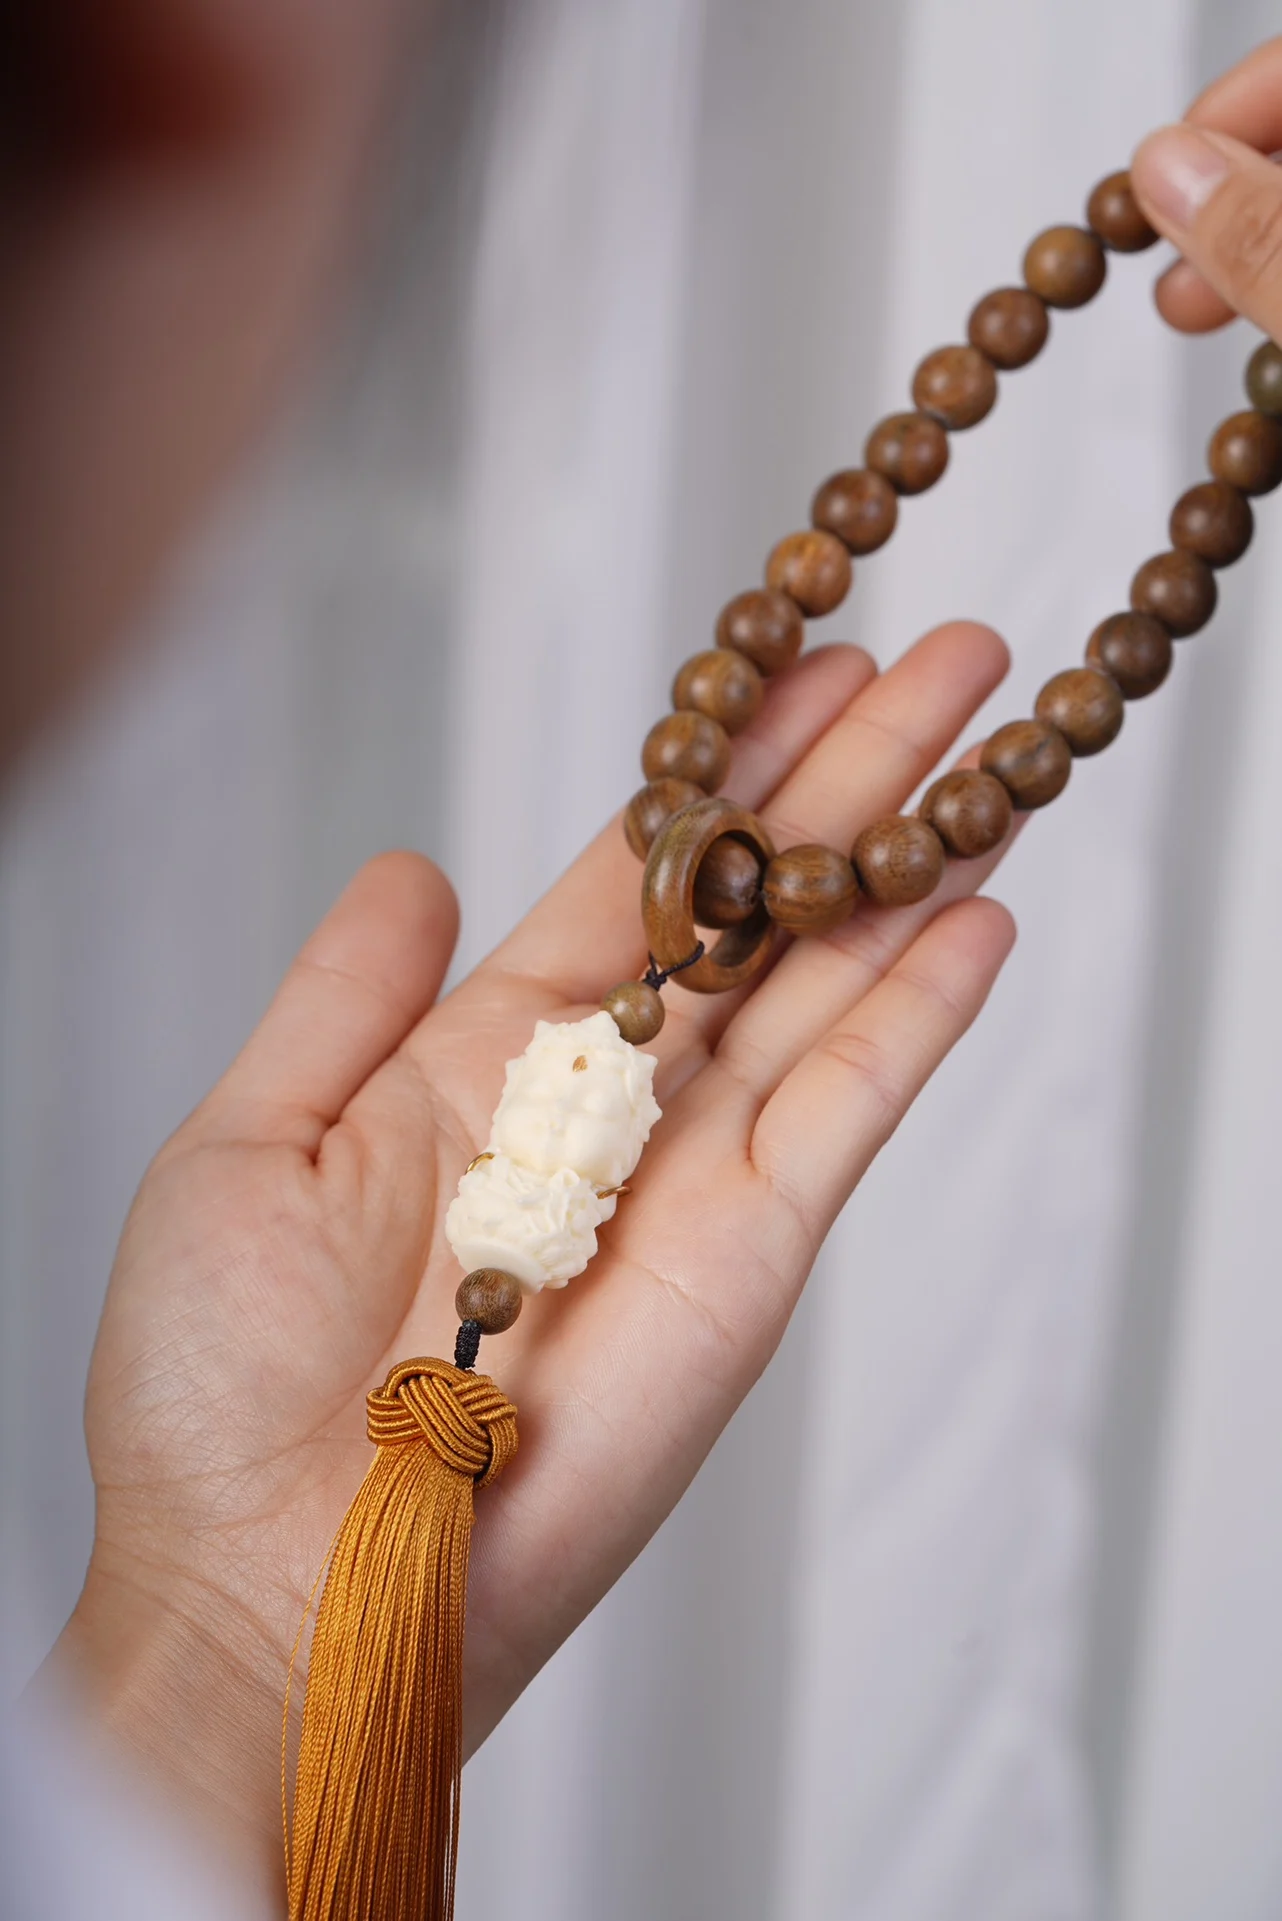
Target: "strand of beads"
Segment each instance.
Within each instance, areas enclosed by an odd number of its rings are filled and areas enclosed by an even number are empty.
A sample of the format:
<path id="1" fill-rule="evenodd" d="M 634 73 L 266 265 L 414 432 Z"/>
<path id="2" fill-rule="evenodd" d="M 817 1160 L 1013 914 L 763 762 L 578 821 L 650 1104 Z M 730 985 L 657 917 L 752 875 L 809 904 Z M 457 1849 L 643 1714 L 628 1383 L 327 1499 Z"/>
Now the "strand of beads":
<path id="1" fill-rule="evenodd" d="M 1121 731 L 1125 702 L 1154 692 L 1170 672 L 1174 643 L 1203 627 L 1217 604 L 1215 570 L 1241 557 L 1254 529 L 1249 499 L 1282 482 L 1282 352 L 1267 342 L 1254 353 L 1246 374 L 1250 408 L 1225 420 L 1212 436 L 1208 458 L 1212 478 L 1187 490 L 1170 515 L 1171 549 L 1144 562 L 1132 581 L 1129 610 L 1102 621 L 1088 640 L 1085 665 L 1053 676 L 1036 699 L 1033 718 L 1007 723 L 984 745 L 979 768 L 949 772 L 929 788 L 917 813 L 872 822 L 848 853 L 812 844 L 776 853 L 758 821 L 714 796 L 729 767 L 732 739 L 760 710 L 766 678 L 791 666 L 802 646 L 805 620 L 828 614 L 846 598 L 855 560 L 884 545 L 897 525 L 900 501 L 935 485 L 948 467 L 949 436 L 981 422 L 997 401 L 998 375 L 1028 365 L 1049 339 L 1051 310 L 1084 306 L 1105 284 L 1108 252 L 1138 253 L 1156 241 L 1122 171 L 1101 180 L 1088 199 L 1085 226 L 1053 226 L 1032 240 L 1023 259 L 1023 285 L 991 291 L 971 310 L 965 342 L 926 355 L 912 379 L 913 410 L 883 418 L 867 437 L 863 466 L 833 474 L 813 496 L 810 528 L 785 536 L 768 555 L 763 586 L 735 595 L 716 621 L 716 646 L 686 661 L 673 682 L 673 712 L 649 730 L 641 756 L 646 783 L 624 811 L 624 833 L 645 867 L 643 914 L 654 957 L 663 968 L 688 965 L 688 986 L 716 992 L 747 979 L 768 953 L 773 926 L 795 934 L 828 932 L 848 917 L 861 896 L 884 906 L 921 902 L 938 886 L 948 859 L 970 859 L 994 850 L 1009 830 L 1013 813 L 1046 805 L 1064 790 L 1075 759 L 1101 752 Z M 656 990 L 627 982 L 605 997 L 625 1037 L 643 1043 L 659 1031 L 664 1012 Z M 725 931 L 711 954 L 695 953 L 698 927 Z"/>

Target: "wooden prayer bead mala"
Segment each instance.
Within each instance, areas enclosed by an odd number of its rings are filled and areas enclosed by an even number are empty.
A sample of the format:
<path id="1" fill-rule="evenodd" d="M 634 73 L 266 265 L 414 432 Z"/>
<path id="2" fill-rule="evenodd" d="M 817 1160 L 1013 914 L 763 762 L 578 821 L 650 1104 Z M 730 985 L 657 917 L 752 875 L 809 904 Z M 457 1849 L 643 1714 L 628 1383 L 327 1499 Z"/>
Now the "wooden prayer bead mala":
<path id="1" fill-rule="evenodd" d="M 811 529 L 787 535 L 770 552 L 763 586 L 729 600 L 715 624 L 716 649 L 696 655 L 675 676 L 672 714 L 651 729 L 642 758 L 647 780 L 623 816 L 628 843 L 647 864 L 641 892 L 652 961 L 644 1003 L 628 999 L 635 983 L 612 989 L 605 1001 L 626 1040 L 652 1039 L 663 1019 L 658 990 L 672 971 L 697 992 L 740 986 L 766 961 L 775 928 L 793 935 L 828 934 L 850 917 L 861 898 L 886 908 L 920 902 L 938 885 L 949 859 L 974 859 L 994 851 L 1009 831 L 1013 814 L 1046 806 L 1068 785 L 1074 760 L 1102 752 L 1122 729 L 1126 703 L 1154 692 L 1169 675 L 1176 641 L 1198 632 L 1213 615 L 1218 597 L 1215 570 L 1241 558 L 1254 534 L 1251 498 L 1282 485 L 1282 350 L 1269 341 L 1255 349 L 1244 376 L 1249 408 L 1227 417 L 1212 434 L 1207 455 L 1211 478 L 1186 489 L 1169 516 L 1170 549 L 1143 562 L 1130 583 L 1130 607 L 1099 622 L 1086 645 L 1085 664 L 1053 675 L 1036 697 L 1033 717 L 1000 726 L 981 749 L 979 768 L 953 770 L 931 783 L 914 816 L 895 816 L 866 826 L 848 854 L 811 844 L 776 852 L 753 817 L 712 798 L 729 760 L 730 736 L 756 717 L 767 679 L 790 665 L 801 649 L 805 620 L 833 612 L 852 585 L 853 560 L 877 551 L 897 528 L 900 501 L 934 486 L 949 465 L 949 437 L 983 421 L 998 399 L 998 375 L 1027 365 L 1047 343 L 1051 309 L 1071 310 L 1090 302 L 1106 280 L 1108 253 L 1139 253 L 1156 242 L 1123 170 L 1100 181 L 1088 199 L 1085 226 L 1055 225 L 1034 238 L 1024 254 L 1022 286 L 997 289 L 981 298 L 969 316 L 966 343 L 938 348 L 921 361 L 911 381 L 912 411 L 889 414 L 867 436 L 863 466 L 833 473 L 812 497 Z M 698 940 L 699 927 L 723 931 L 711 955 Z"/>
<path id="2" fill-rule="evenodd" d="M 1122 729 L 1126 702 L 1148 696 L 1169 676 L 1175 642 L 1204 627 L 1217 603 L 1215 571 L 1245 553 L 1254 529 L 1250 498 L 1282 484 L 1282 349 L 1261 344 L 1245 371 L 1249 408 L 1225 419 L 1209 442 L 1210 478 L 1185 491 L 1169 517 L 1170 549 L 1143 562 L 1131 582 L 1130 605 L 1095 626 L 1082 664 L 1052 675 L 1036 697 L 1033 715 L 998 727 L 973 767 L 955 768 L 931 782 L 916 812 L 869 822 L 847 852 L 812 843 L 780 850 L 752 813 L 716 793 L 730 766 L 733 739 L 760 711 L 765 679 L 788 668 L 802 647 L 805 620 L 831 613 L 850 590 L 854 559 L 877 551 L 896 529 L 901 501 L 933 486 L 948 468 L 950 435 L 975 427 L 995 406 L 999 375 L 1029 364 L 1049 339 L 1050 310 L 1082 307 L 1105 282 L 1109 252 L 1137 253 L 1156 241 L 1122 172 L 1100 181 L 1087 202 L 1087 225 L 1049 227 L 1025 251 L 1022 285 L 988 293 L 970 313 L 966 341 L 927 354 L 911 381 L 912 408 L 883 418 L 866 438 L 863 466 L 833 474 L 813 495 L 810 527 L 785 535 L 770 552 L 763 584 L 735 595 L 718 616 L 714 642 L 677 671 L 670 712 L 646 736 L 641 759 L 647 780 L 622 815 L 627 842 L 645 863 L 640 902 L 651 955 L 645 977 L 611 987 L 598 1011 L 575 1023 L 539 1022 L 524 1055 L 510 1062 L 486 1148 L 465 1168 L 443 1229 L 462 1268 L 454 1365 L 428 1358 L 399 1363 L 367 1401 L 367 1432 L 377 1451 L 332 1546 L 313 1633 L 286 1854 L 290 1921 L 365 1921 L 373 1909 L 363 1890 L 381 1875 L 378 1912 L 405 1921 L 452 1916 L 462 1738 L 463 1627 L 474 1492 L 501 1472 L 517 1446 L 517 1412 L 493 1381 L 475 1371 L 481 1340 L 515 1324 L 526 1292 L 562 1286 L 585 1270 L 661 1112 L 653 1096 L 654 1056 L 637 1052 L 663 1028 L 662 985 L 674 974 L 697 993 L 745 987 L 768 961 L 779 936 L 831 936 L 864 901 L 890 909 L 927 900 L 952 860 L 979 859 L 1001 846 L 1015 813 L 1049 805 L 1068 785 L 1074 760 L 1102 752 Z"/>

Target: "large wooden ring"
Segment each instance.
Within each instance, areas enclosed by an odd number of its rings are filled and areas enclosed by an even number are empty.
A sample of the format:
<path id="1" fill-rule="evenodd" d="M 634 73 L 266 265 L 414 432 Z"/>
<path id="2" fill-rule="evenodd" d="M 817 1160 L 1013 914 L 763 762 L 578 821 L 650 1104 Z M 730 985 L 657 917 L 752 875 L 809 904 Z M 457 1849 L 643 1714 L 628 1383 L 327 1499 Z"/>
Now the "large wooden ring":
<path id="1" fill-rule="evenodd" d="M 725 798 L 713 797 L 684 807 L 670 817 L 651 844 L 642 882 L 642 914 L 650 951 L 661 968 L 675 968 L 689 957 L 698 943 L 693 907 L 695 881 L 702 860 L 715 840 L 727 834 L 747 846 L 764 866 L 776 852 L 766 831 L 751 813 Z M 748 918 L 725 932 L 712 950 L 677 975 L 681 985 L 703 994 L 724 991 L 747 981 L 767 959 L 774 932 L 763 902 L 759 902 Z"/>

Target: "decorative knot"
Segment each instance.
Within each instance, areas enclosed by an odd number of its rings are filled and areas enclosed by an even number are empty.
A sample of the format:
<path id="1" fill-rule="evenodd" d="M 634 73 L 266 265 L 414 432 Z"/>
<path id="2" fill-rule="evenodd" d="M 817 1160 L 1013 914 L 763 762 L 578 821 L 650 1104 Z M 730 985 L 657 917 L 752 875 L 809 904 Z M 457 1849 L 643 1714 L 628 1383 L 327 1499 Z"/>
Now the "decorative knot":
<path id="1" fill-rule="evenodd" d="M 379 1448 L 425 1440 L 447 1466 L 483 1485 L 499 1475 L 517 1450 L 517 1411 L 490 1379 L 434 1358 L 408 1360 L 392 1369 L 382 1387 L 367 1395 L 367 1434 Z"/>

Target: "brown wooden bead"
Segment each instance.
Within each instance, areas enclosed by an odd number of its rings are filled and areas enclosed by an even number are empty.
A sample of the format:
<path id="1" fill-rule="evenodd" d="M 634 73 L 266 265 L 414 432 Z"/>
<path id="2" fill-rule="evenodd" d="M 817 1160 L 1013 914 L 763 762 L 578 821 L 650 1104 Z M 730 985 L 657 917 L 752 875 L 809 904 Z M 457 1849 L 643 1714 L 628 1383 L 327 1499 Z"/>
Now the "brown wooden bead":
<path id="1" fill-rule="evenodd" d="M 746 656 L 733 649 L 715 648 L 695 655 L 682 666 L 675 678 L 672 691 L 674 709 L 699 711 L 719 723 L 731 735 L 737 734 L 755 718 L 760 709 L 764 695 L 764 683 L 759 670 Z"/>
<path id="2" fill-rule="evenodd" d="M 761 892 L 767 910 L 775 924 L 792 933 L 801 935 L 827 933 L 839 926 L 852 914 L 859 890 L 857 878 L 850 859 L 835 850 L 819 844 L 806 844 L 786 850 L 766 865 Z"/>
<path id="3" fill-rule="evenodd" d="M 1258 495 L 1270 492 L 1282 482 L 1282 420 L 1251 409 L 1230 416 L 1217 427 L 1208 447 L 1208 464 L 1215 477 L 1237 487 L 1245 494 Z"/>
<path id="4" fill-rule="evenodd" d="M 945 867 L 945 850 L 937 832 L 924 820 L 909 816 L 894 816 L 873 823 L 857 836 L 851 856 L 862 889 L 876 904 L 889 906 L 913 904 L 927 898 L 939 883 Z"/>
<path id="5" fill-rule="evenodd" d="M 1028 811 L 1047 805 L 1062 792 L 1071 775 L 1072 759 L 1068 744 L 1058 729 L 1042 721 L 1025 719 L 1009 723 L 998 729 L 985 744 L 981 756 L 981 768 L 1001 781 L 1017 809 Z"/>
<path id="6" fill-rule="evenodd" d="M 1108 248 L 1119 253 L 1133 253 L 1145 250 L 1156 242 L 1159 236 L 1145 218 L 1132 189 L 1129 171 L 1119 171 L 1101 180 L 1092 191 L 1086 207 L 1087 220 L 1091 229 Z"/>
<path id="7" fill-rule="evenodd" d="M 1172 546 L 1196 554 L 1211 567 L 1221 567 L 1236 561 L 1246 550 L 1252 540 L 1254 521 L 1249 502 L 1240 490 L 1222 480 L 1212 480 L 1190 487 L 1178 500 L 1170 516 L 1169 529 Z"/>
<path id="8" fill-rule="evenodd" d="M 623 821 L 625 835 L 629 845 L 638 858 L 644 860 L 656 835 L 673 813 L 705 797 L 703 789 L 690 780 L 667 777 L 650 782 L 635 794 L 625 810 Z"/>
<path id="9" fill-rule="evenodd" d="M 920 814 L 936 831 L 949 853 L 961 858 L 976 858 L 997 848 L 1010 828 L 1014 810 L 1009 793 L 996 777 L 979 769 L 956 769 L 944 775 L 929 788 L 921 801 Z"/>
<path id="10" fill-rule="evenodd" d="M 983 297 L 973 309 L 968 322 L 968 340 L 1002 371 L 1014 371 L 1029 363 L 1038 354 L 1048 338 L 1050 324 L 1046 303 L 1028 288 L 1001 288 Z"/>
<path id="11" fill-rule="evenodd" d="M 849 469 L 834 474 L 817 490 L 812 503 L 811 518 L 814 525 L 836 535 L 854 555 L 863 555 L 876 550 L 889 538 L 897 523 L 898 498 L 894 489 L 883 475 L 867 469 Z"/>
<path id="12" fill-rule="evenodd" d="M 804 638 L 804 622 L 800 608 L 788 594 L 767 589 L 752 589 L 735 596 L 720 613 L 716 628 L 717 646 L 735 649 L 754 663 L 763 675 L 769 676 L 788 667 L 797 656 Z"/>
<path id="13" fill-rule="evenodd" d="M 696 923 L 702 927 L 721 929 L 737 925 L 750 917 L 760 903 L 762 887 L 762 864 L 744 843 L 726 835 L 713 842 L 699 865 L 694 882 L 693 910 Z"/>
<path id="14" fill-rule="evenodd" d="M 616 985 L 602 999 L 602 1008 L 611 1015 L 622 1038 L 633 1045 L 640 1046 L 655 1038 L 662 1028 L 665 1016 L 664 1004 L 658 990 L 643 981 L 630 981 Z"/>
<path id="15" fill-rule="evenodd" d="M 885 477 L 900 494 L 914 495 L 927 489 L 939 479 L 947 467 L 949 456 L 948 436 L 938 422 L 921 413 L 899 413 L 885 418 L 874 427 L 865 446 L 864 457 L 867 465 Z"/>
<path id="16" fill-rule="evenodd" d="M 763 867 L 774 855 L 774 846 L 764 827 L 746 810 L 725 798 L 710 798 L 679 812 L 660 830 L 650 850 L 642 880 L 642 917 L 649 950 L 661 968 L 670 969 L 690 960 L 698 942 L 693 909 L 694 885 L 703 859 L 717 838 L 728 833 L 745 843 Z M 766 962 L 774 941 L 770 920 L 762 901 L 747 920 L 725 931 L 712 950 L 681 971 L 680 985 L 695 992 L 714 993 L 737 987 L 746 981 Z"/>
<path id="17" fill-rule="evenodd" d="M 1131 583 L 1130 599 L 1134 611 L 1155 615 L 1177 639 L 1196 632 L 1209 620 L 1215 609 L 1218 591 L 1214 574 L 1204 561 L 1194 554 L 1177 549 L 1149 558 L 1137 571 Z"/>
<path id="18" fill-rule="evenodd" d="M 784 593 L 791 597 L 808 617 L 822 617 L 835 609 L 849 592 L 853 571 L 849 551 L 838 537 L 824 530 L 811 528 L 788 535 L 777 543 L 768 558 L 765 576 L 767 588 Z"/>
<path id="19" fill-rule="evenodd" d="M 500 1269 L 482 1268 L 470 1272 L 459 1285 L 455 1299 L 455 1307 L 460 1321 L 475 1321 L 486 1335 L 501 1334 L 513 1326 L 521 1312 L 523 1297 L 519 1280 Z"/>
<path id="20" fill-rule="evenodd" d="M 1047 229 L 1031 242 L 1024 256 L 1023 269 L 1027 285 L 1051 307 L 1071 309 L 1088 303 L 1104 284 L 1107 268 L 1105 250 L 1095 234 L 1079 227 L 1062 225 Z"/>
<path id="21" fill-rule="evenodd" d="M 1143 698 L 1161 686 L 1169 674 L 1174 651 L 1170 632 L 1160 620 L 1151 615 L 1132 611 L 1107 617 L 1092 633 L 1086 649 L 1087 661 L 1111 675 L 1125 699 Z"/>
<path id="22" fill-rule="evenodd" d="M 1045 684 L 1035 702 L 1035 716 L 1058 728 L 1065 738 L 1075 758 L 1090 756 L 1104 750 L 1116 737 L 1124 721 L 1124 704 L 1120 690 L 1111 676 L 1096 668 L 1089 666 L 1060 672 Z"/>
<path id="23" fill-rule="evenodd" d="M 704 714 L 692 711 L 681 711 L 665 716 L 652 727 L 643 744 L 642 769 L 649 780 L 671 777 L 693 781 L 708 793 L 720 786 L 729 768 L 731 753 L 729 737 L 719 723 Z"/>
<path id="24" fill-rule="evenodd" d="M 993 365 L 986 355 L 972 345 L 943 347 L 926 356 L 915 371 L 911 392 L 915 406 L 951 431 L 964 430 L 981 421 L 991 410 L 997 399 L 998 387 Z"/>
<path id="25" fill-rule="evenodd" d="M 1254 408 L 1268 416 L 1282 416 L 1282 350 L 1272 341 L 1264 341 L 1256 349 L 1249 359 L 1245 372 L 1244 383 L 1247 394 Z"/>

